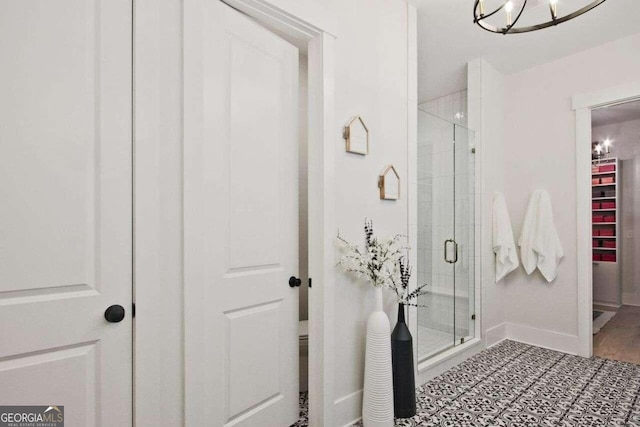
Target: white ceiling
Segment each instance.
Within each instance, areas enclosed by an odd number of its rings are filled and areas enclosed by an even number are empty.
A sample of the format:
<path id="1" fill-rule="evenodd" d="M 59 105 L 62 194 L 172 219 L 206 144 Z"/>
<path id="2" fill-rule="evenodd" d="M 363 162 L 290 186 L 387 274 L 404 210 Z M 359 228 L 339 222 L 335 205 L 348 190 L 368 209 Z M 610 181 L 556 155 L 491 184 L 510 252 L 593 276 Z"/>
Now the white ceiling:
<path id="1" fill-rule="evenodd" d="M 592 126 L 596 127 L 603 125 L 620 123 L 633 120 L 640 120 L 640 100 L 597 109 L 592 111 Z"/>
<path id="2" fill-rule="evenodd" d="M 418 98 L 420 102 L 436 98 L 466 88 L 466 62 L 483 56 L 501 72 L 509 74 L 636 33 L 640 33 L 640 0 L 609 0 L 584 15 L 557 26 L 529 33 L 506 35 L 490 33 L 473 24 L 473 0 L 410 0 L 418 9 Z M 559 16 L 565 15 L 567 10 L 574 10 L 591 1 L 585 0 L 559 0 Z M 529 18 L 539 13 L 548 21 L 549 11 L 546 1 L 524 13 Z M 494 16 L 502 21 L 505 15 L 500 12 Z M 504 0 L 484 0 L 491 5 L 496 1 Z M 528 0 L 536 4 L 540 0 Z"/>

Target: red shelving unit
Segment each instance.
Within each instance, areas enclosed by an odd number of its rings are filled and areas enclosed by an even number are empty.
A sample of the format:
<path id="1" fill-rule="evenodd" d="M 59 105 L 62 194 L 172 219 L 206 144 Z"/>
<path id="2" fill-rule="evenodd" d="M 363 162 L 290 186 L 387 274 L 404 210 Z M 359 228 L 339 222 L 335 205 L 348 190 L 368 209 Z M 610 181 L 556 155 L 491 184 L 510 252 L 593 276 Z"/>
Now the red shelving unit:
<path id="1" fill-rule="evenodd" d="M 592 165 L 592 204 L 593 262 L 609 262 L 616 263 L 618 259 L 618 226 L 619 218 L 618 211 L 619 207 L 618 188 L 618 162 L 617 158 L 593 160 Z"/>

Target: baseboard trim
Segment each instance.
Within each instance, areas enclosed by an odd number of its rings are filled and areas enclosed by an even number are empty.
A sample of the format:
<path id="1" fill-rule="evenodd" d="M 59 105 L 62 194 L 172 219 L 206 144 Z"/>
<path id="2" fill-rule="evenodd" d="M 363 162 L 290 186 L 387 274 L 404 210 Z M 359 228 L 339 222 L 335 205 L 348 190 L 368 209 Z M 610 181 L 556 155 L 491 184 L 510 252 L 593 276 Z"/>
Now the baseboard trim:
<path id="1" fill-rule="evenodd" d="M 622 300 L 624 305 L 636 306 L 640 306 L 640 295 L 636 293 L 623 293 Z"/>
<path id="2" fill-rule="evenodd" d="M 579 354 L 580 343 L 578 336 L 533 327 L 519 324 L 508 323 L 506 337 L 508 339 L 540 347 L 571 354 Z"/>
<path id="3" fill-rule="evenodd" d="M 485 337 L 486 347 L 489 348 L 496 345 L 501 342 L 507 339 L 507 322 L 502 323 L 497 325 L 493 327 L 486 330 L 485 333 Z"/>
<path id="4" fill-rule="evenodd" d="M 334 401 L 334 414 L 336 422 L 335 425 L 346 426 L 350 426 L 362 418 L 362 409 L 363 389 L 360 389 L 339 398 Z"/>
<path id="5" fill-rule="evenodd" d="M 362 420 L 362 417 L 360 417 L 356 419 L 349 422 L 342 427 L 351 427 L 356 423 Z"/>
<path id="6" fill-rule="evenodd" d="M 614 308 L 619 308 L 623 305 L 619 304 L 607 302 L 597 301 L 594 300 L 592 303 L 593 305 L 597 305 L 609 307 Z"/>

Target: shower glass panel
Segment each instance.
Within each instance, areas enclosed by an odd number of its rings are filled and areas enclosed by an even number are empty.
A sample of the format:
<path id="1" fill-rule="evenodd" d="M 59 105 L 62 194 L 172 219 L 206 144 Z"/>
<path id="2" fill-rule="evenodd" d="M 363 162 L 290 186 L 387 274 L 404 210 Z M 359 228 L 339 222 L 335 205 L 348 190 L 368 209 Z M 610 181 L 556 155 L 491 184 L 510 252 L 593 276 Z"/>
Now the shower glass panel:
<path id="1" fill-rule="evenodd" d="M 454 152 L 452 124 L 435 116 L 418 111 L 418 243 L 417 279 L 419 285 L 428 284 L 423 295 L 418 298 L 418 350 L 419 360 L 438 353 L 451 347 L 455 339 L 454 331 L 452 327 L 454 308 L 453 288 L 454 272 L 453 262 L 454 213 Z"/>
<path id="2" fill-rule="evenodd" d="M 454 217 L 454 238 L 457 244 L 457 260 L 454 264 L 454 292 L 455 296 L 454 321 L 455 345 L 461 344 L 472 338 L 474 334 L 475 290 L 475 168 L 475 136 L 473 132 L 462 126 L 454 125 L 455 156 L 454 191 L 455 206 Z"/>
<path id="3" fill-rule="evenodd" d="M 418 115 L 418 209 L 417 280 L 420 285 L 427 284 L 418 300 L 418 359 L 423 360 L 471 339 L 474 335 L 475 231 L 474 227 L 475 209 L 475 181 L 474 136 L 473 132 L 461 126 L 419 110 Z"/>

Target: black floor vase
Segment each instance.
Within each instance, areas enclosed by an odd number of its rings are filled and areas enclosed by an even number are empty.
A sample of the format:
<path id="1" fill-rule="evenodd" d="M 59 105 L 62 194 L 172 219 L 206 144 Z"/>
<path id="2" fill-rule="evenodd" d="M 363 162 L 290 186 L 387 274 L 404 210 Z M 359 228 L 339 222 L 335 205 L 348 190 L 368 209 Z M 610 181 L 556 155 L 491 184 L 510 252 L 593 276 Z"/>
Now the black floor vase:
<path id="1" fill-rule="evenodd" d="M 405 320 L 404 304 L 399 304 L 398 311 L 398 318 L 397 323 L 391 335 L 392 349 L 393 381 L 394 403 L 394 414 L 396 418 L 408 418 L 416 415 L 416 406 L 415 383 L 413 357 L 412 337 Z"/>

